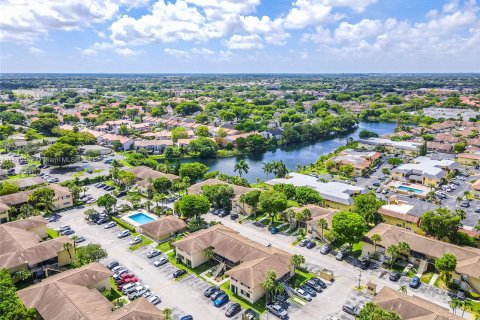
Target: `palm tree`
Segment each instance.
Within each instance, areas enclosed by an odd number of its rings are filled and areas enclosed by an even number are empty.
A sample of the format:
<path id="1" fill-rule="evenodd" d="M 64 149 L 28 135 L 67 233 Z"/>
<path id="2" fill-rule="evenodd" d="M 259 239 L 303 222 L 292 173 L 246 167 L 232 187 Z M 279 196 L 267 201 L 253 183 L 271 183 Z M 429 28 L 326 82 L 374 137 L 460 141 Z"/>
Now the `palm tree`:
<path id="1" fill-rule="evenodd" d="M 79 237 L 75 235 L 74 234 L 71 238 L 73 242 L 74 252 L 76 249 L 76 241 L 78 238 Z"/>
<path id="2" fill-rule="evenodd" d="M 273 173 L 274 173 L 276 178 L 283 178 L 288 174 L 288 170 L 286 166 L 281 159 L 280 161 L 276 162 L 274 162 L 274 168 Z"/>
<path id="3" fill-rule="evenodd" d="M 210 247 L 206 249 L 204 253 L 206 259 L 209 260 L 213 258 L 214 254 L 213 248 L 211 247 Z"/>
<path id="4" fill-rule="evenodd" d="M 237 172 L 237 170 L 240 177 L 241 177 L 243 171 L 246 175 L 247 174 L 249 170 L 249 166 L 244 159 L 242 159 L 237 163 L 235 164 L 234 168 L 234 172 Z"/>
<path id="5" fill-rule="evenodd" d="M 411 250 L 410 245 L 406 242 L 399 242 L 397 245 L 398 250 L 400 254 L 408 257 L 410 254 Z"/>
<path id="6" fill-rule="evenodd" d="M 296 222 L 295 217 L 296 213 L 291 208 L 285 211 L 285 215 L 290 225 L 290 229 L 292 228 L 293 222 Z"/>
<path id="7" fill-rule="evenodd" d="M 464 313 L 465 311 L 470 309 L 472 306 L 472 302 L 469 300 L 462 300 L 464 301 L 460 301 L 460 306 L 462 310 L 462 317 L 464 317 Z"/>
<path id="8" fill-rule="evenodd" d="M 400 253 L 400 252 L 397 245 L 392 245 L 387 248 L 387 251 L 391 258 L 391 261 L 392 265 L 394 264 Z"/>
<path id="9" fill-rule="evenodd" d="M 376 254 L 377 251 L 377 246 L 378 242 L 381 242 L 382 240 L 381 236 L 378 234 L 376 233 L 371 236 L 371 240 L 374 244 L 374 250 Z"/>
<path id="10" fill-rule="evenodd" d="M 71 260 L 72 257 L 70 251 L 71 246 L 72 248 L 72 244 L 69 242 L 67 242 L 63 244 L 63 247 L 67 252 Z"/>
<path id="11" fill-rule="evenodd" d="M 153 203 L 151 200 L 146 200 L 145 203 L 144 203 L 147 210 L 148 211 L 150 212 L 151 207 Z"/>
<path id="12" fill-rule="evenodd" d="M 266 163 L 263 163 L 263 168 L 262 168 L 265 173 L 267 177 L 267 181 L 268 180 L 268 176 L 273 172 L 274 168 L 274 162 L 270 162 Z"/>
<path id="13" fill-rule="evenodd" d="M 291 256 L 290 261 L 290 266 L 291 264 L 294 268 L 295 269 L 300 266 L 304 263 L 305 263 L 305 257 L 299 254 L 295 254 Z"/>
<path id="14" fill-rule="evenodd" d="M 268 297 L 269 293 L 273 291 L 276 285 L 275 283 L 277 276 L 275 271 L 269 271 L 266 276 L 266 277 L 262 283 L 263 288 L 265 289 L 267 294 L 266 303 L 270 302 L 269 301 Z"/>
<path id="15" fill-rule="evenodd" d="M 456 309 L 459 305 L 460 307 L 461 301 L 457 298 L 452 298 L 449 303 L 450 306 L 454 314 L 456 314 Z"/>
<path id="16" fill-rule="evenodd" d="M 398 291 L 402 293 L 407 294 L 407 287 L 405 285 L 401 285 L 403 286 L 400 286 Z"/>
<path id="17" fill-rule="evenodd" d="M 317 222 L 317 226 L 321 229 L 321 234 L 322 240 L 324 237 L 324 230 L 328 228 L 328 224 L 326 220 L 324 218 L 320 218 Z"/>

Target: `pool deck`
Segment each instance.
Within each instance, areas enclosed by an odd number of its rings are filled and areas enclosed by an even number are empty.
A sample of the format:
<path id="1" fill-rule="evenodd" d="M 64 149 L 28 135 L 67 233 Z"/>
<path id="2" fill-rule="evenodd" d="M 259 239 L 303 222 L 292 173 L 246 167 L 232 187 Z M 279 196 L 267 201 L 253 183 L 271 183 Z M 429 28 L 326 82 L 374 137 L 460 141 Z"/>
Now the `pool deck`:
<path id="1" fill-rule="evenodd" d="M 136 211 L 131 211 L 121 217 L 121 219 L 135 227 L 138 227 L 143 224 L 141 224 L 134 220 L 130 218 L 130 216 L 141 213 L 153 219 L 153 221 L 158 219 L 158 217 L 154 215 L 143 210 L 134 210 Z"/>
<path id="2" fill-rule="evenodd" d="M 386 187 L 388 190 L 394 189 L 397 193 L 402 194 L 408 195 L 412 194 L 417 197 L 422 198 L 426 198 L 427 194 L 430 192 L 430 188 L 419 184 L 414 184 L 401 181 L 392 180 L 392 181 L 387 184 Z M 398 188 L 402 186 L 409 188 L 416 189 L 417 189 L 423 192 L 420 193 L 414 192 L 412 192 L 405 190 L 403 190 Z"/>

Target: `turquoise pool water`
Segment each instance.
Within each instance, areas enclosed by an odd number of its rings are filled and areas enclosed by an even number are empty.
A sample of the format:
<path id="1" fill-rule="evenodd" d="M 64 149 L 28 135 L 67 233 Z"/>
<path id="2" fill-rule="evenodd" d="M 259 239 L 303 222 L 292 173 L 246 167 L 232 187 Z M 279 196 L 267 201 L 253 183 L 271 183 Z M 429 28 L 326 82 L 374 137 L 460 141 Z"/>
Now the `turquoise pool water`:
<path id="1" fill-rule="evenodd" d="M 129 216 L 128 217 L 141 225 L 149 222 L 154 221 L 154 219 L 148 216 L 143 213 L 140 212 Z"/>
<path id="2" fill-rule="evenodd" d="M 425 191 L 418 189 L 409 187 L 401 185 L 397 189 L 404 191 L 411 192 L 419 194 L 423 193 Z"/>

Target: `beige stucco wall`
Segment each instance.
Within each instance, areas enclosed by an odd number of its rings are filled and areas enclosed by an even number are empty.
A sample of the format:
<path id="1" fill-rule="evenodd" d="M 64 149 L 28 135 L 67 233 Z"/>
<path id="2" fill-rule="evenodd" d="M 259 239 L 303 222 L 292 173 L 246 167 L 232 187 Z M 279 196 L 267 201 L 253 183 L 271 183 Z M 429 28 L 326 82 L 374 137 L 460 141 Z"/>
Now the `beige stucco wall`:
<path id="1" fill-rule="evenodd" d="M 45 224 L 43 224 L 29 230 L 27 231 L 34 233 L 43 239 L 47 238 L 48 234 L 47 233 L 47 225 Z"/>
<path id="2" fill-rule="evenodd" d="M 68 264 L 71 263 L 71 259 L 67 251 L 65 250 L 63 250 L 58 252 L 58 264 L 59 266 L 63 266 Z M 69 250 L 72 257 L 74 256 L 75 252 L 73 248 L 73 247 Z"/>
<path id="3" fill-rule="evenodd" d="M 239 282 L 232 278 L 230 280 L 230 288 L 233 292 L 232 287 L 232 285 L 236 287 L 237 287 L 237 295 L 242 298 L 250 302 L 250 303 L 254 303 L 265 295 L 266 292 L 262 285 L 260 285 L 254 288 L 248 288 Z M 248 297 L 243 293 L 242 295 L 242 290 L 250 295 L 250 297 Z"/>
<path id="4" fill-rule="evenodd" d="M 71 195 L 69 195 L 64 197 L 62 198 L 64 199 L 60 198 L 54 199 L 54 205 L 57 210 L 67 208 L 73 206 L 73 199 Z"/>
<path id="5" fill-rule="evenodd" d="M 194 268 L 199 266 L 207 261 L 207 259 L 205 256 L 204 252 L 200 252 L 192 255 L 190 255 L 177 248 L 176 252 L 176 256 L 179 257 L 183 257 L 183 258 L 182 262 L 188 265 L 187 260 L 186 262 L 187 259 L 191 261 L 191 267 Z"/>

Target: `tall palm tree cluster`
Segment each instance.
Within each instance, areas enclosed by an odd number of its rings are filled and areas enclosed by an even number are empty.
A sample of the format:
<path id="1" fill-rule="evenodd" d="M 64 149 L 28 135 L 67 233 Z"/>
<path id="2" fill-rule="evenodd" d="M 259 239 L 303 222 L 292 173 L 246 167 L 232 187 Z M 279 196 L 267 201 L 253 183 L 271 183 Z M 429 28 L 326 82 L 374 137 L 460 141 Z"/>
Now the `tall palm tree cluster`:
<path id="1" fill-rule="evenodd" d="M 264 163 L 263 170 L 267 176 L 267 180 L 268 180 L 268 176 L 273 173 L 276 178 L 284 178 L 288 173 L 289 172 L 286 166 L 281 159 L 278 161 L 273 161 L 266 163 Z"/>

